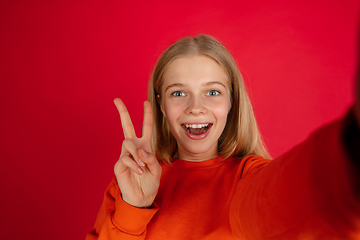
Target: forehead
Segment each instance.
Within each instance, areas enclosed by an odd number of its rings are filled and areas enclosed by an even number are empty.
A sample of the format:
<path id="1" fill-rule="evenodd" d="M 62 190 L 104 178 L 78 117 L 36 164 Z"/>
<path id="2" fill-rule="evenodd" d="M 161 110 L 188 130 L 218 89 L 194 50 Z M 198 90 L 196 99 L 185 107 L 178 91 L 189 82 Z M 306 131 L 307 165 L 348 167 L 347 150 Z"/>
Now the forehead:
<path id="1" fill-rule="evenodd" d="M 181 57 L 176 59 L 170 63 L 164 73 L 163 78 L 163 86 L 165 86 L 176 83 L 187 84 L 204 84 L 211 81 L 219 81 L 227 85 L 227 76 L 225 72 L 221 66 L 213 59 L 209 57 L 201 55 L 194 55 L 196 56 L 185 57 Z"/>

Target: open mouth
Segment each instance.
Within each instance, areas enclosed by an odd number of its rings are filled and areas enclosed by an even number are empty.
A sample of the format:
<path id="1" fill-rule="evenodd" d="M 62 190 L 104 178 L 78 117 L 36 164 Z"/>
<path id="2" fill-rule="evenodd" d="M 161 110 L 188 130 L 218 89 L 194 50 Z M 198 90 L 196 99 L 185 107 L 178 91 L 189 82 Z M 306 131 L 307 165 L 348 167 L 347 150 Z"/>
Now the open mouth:
<path id="1" fill-rule="evenodd" d="M 207 123 L 209 124 L 182 124 L 182 127 L 189 133 L 196 135 L 200 135 L 208 131 L 208 130 L 213 124 L 211 123 Z"/>

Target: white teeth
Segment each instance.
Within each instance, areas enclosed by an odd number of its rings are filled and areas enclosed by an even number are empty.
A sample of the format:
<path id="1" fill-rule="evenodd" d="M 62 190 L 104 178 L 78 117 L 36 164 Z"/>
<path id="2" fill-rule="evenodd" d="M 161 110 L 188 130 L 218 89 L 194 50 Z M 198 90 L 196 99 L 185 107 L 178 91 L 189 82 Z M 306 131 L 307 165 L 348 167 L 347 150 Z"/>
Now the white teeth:
<path id="1" fill-rule="evenodd" d="M 208 124 L 185 124 L 186 128 L 199 128 L 208 127 Z"/>

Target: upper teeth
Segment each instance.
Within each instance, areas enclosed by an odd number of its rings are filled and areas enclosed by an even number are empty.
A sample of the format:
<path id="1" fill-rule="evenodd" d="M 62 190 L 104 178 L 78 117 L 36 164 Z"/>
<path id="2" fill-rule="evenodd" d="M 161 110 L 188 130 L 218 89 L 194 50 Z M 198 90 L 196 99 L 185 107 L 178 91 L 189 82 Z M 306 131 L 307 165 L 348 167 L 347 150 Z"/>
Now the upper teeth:
<path id="1" fill-rule="evenodd" d="M 184 125 L 188 128 L 199 128 L 208 127 L 208 124 L 186 124 Z"/>

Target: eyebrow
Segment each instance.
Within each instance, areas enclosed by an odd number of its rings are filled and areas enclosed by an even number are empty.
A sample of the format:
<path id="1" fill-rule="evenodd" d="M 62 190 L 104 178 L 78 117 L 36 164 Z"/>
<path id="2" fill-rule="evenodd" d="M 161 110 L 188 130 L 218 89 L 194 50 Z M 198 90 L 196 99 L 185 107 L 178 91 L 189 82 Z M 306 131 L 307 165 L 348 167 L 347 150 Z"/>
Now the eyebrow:
<path id="1" fill-rule="evenodd" d="M 210 81 L 212 82 L 207 82 L 203 85 L 205 86 L 209 86 L 217 84 L 222 85 L 225 89 L 226 87 L 223 83 L 216 81 Z M 166 87 L 168 88 L 165 89 L 165 93 L 169 88 L 183 86 L 185 85 L 180 83 L 175 83 L 173 84 L 172 84 Z"/>
<path id="2" fill-rule="evenodd" d="M 223 83 L 216 81 L 210 81 L 212 82 L 208 82 L 204 84 L 206 86 L 218 84 L 223 86 L 225 89 L 226 87 Z"/>
<path id="3" fill-rule="evenodd" d="M 184 84 L 178 83 L 174 83 L 176 84 L 172 84 L 168 86 L 165 90 L 165 92 L 170 88 L 180 86 L 184 86 Z"/>

